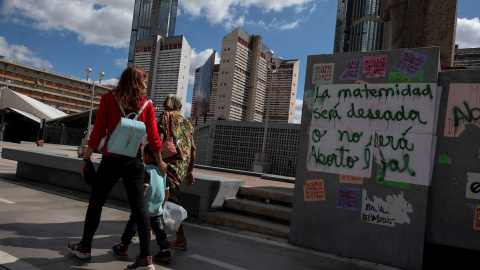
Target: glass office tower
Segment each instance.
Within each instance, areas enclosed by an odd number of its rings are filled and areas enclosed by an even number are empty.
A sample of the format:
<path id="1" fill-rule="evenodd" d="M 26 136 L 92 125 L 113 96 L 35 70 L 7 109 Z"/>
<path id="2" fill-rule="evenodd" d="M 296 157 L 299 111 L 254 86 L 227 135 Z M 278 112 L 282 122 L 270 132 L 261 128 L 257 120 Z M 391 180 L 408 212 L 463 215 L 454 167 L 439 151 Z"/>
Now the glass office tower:
<path id="1" fill-rule="evenodd" d="M 334 53 L 368 51 L 372 51 L 386 49 L 384 46 L 384 23 L 382 17 L 382 0 L 338 0 L 337 15 L 334 44 Z"/>
<path id="2" fill-rule="evenodd" d="M 128 59 L 128 67 L 134 63 L 135 50 L 137 41 L 154 40 L 156 41 L 156 35 L 160 35 L 166 37 L 174 36 L 175 32 L 176 17 L 177 13 L 178 0 L 135 0 L 131 36 Z"/>

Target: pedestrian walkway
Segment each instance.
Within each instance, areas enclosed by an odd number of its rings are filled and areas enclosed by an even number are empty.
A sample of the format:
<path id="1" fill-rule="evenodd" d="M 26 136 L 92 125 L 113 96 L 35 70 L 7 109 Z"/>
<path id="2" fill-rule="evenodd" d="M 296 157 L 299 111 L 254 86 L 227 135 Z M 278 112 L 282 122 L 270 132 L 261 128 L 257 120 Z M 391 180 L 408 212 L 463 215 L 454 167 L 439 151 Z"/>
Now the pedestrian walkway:
<path id="1" fill-rule="evenodd" d="M 90 269 L 113 270 L 124 269 L 126 265 L 134 261 L 139 251 L 139 239 L 135 238 L 130 250 L 131 255 L 125 259 L 114 256 L 111 247 L 119 239 L 129 215 L 128 206 L 121 206 L 109 201 L 102 213 L 102 220 L 94 240 L 91 260 L 82 261 L 70 255 L 65 249 L 68 241 L 80 239 L 87 205 L 86 195 L 60 188 L 54 188 L 45 184 L 13 179 L 15 162 L 0 159 L 0 163 L 8 165 L 8 178 L 3 178 L 0 173 L 0 269 L 59 270 L 72 269 Z M 155 264 L 156 269 L 210 270 L 215 269 L 245 270 L 250 269 L 274 270 L 293 269 L 297 270 L 320 269 L 329 270 L 346 269 L 353 270 L 390 269 L 394 268 L 370 262 L 338 256 L 291 245 L 287 240 L 240 230 L 222 228 L 194 220 L 183 223 L 188 242 L 187 251 L 172 250 L 173 261 L 169 264 Z M 280 188 L 293 190 L 293 184 L 265 180 L 255 177 L 218 172 L 212 174 L 244 180 L 246 185 L 262 188 Z M 52 147 L 46 145 L 42 150 L 70 156 L 76 156 L 76 149 L 62 146 Z M 0 143 L 0 152 L 2 147 L 11 147 L 36 150 L 41 147 L 4 143 Z M 175 232 L 167 230 L 169 239 L 173 239 Z M 152 240 L 152 252 L 156 251 L 155 241 Z M 212 173 L 203 170 L 198 173 Z"/>
<path id="2" fill-rule="evenodd" d="M 88 195 L 36 182 L 20 181 L 15 180 L 16 161 L 0 159 L 0 270 L 9 269 L 51 270 L 62 269 L 123 269 L 127 263 L 133 261 L 134 257 L 123 259 L 114 257 L 110 249 L 112 244 L 118 240 L 129 214 L 126 203 L 110 200 L 104 210 L 100 227 L 95 240 L 94 258 L 87 262 L 70 257 L 65 250 L 66 240 L 78 240 L 81 234 L 82 224 L 87 205 Z M 350 269 L 397 269 L 371 262 L 347 258 L 291 245 L 288 240 L 231 228 L 219 227 L 191 219 L 184 223 L 189 245 L 188 251 L 173 251 L 174 261 L 171 265 L 156 265 L 157 269 L 210 269 L 280 269 Z M 442 257 L 442 264 L 448 269 L 479 268 L 478 252 L 426 243 L 423 269 L 432 269 Z M 247 186 L 263 189 L 272 189 L 293 194 L 294 184 L 264 179 L 258 176 L 246 175 L 224 171 L 210 170 L 203 168 L 195 168 L 195 172 L 202 174 L 243 180 Z M 48 152 L 73 157 L 77 156 L 77 146 L 47 145 L 39 147 L 32 143 L 20 144 L 0 142 L 0 154 L 3 147 Z M 135 241 L 132 254 L 138 251 L 138 240 Z M 101 159 L 101 154 L 95 152 L 92 157 L 97 160 Z M 175 232 L 168 231 L 168 235 L 171 240 Z"/>

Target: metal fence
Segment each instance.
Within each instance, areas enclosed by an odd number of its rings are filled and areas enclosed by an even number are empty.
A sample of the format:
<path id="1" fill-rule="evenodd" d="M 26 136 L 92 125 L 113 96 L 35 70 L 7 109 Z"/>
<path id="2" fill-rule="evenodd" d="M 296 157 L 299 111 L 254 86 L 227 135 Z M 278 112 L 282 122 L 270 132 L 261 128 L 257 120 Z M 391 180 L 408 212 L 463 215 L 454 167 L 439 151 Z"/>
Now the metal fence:
<path id="1" fill-rule="evenodd" d="M 235 121 L 213 120 L 197 126 L 195 128 L 194 138 L 196 147 L 196 164 L 224 168 L 247 171 L 252 171 L 252 166 L 256 153 L 260 153 L 262 149 L 264 129 L 264 123 L 258 122 L 241 122 Z M 270 154 L 272 174 L 291 177 L 295 177 L 300 133 L 300 124 L 269 123 L 266 145 L 266 153 Z"/>

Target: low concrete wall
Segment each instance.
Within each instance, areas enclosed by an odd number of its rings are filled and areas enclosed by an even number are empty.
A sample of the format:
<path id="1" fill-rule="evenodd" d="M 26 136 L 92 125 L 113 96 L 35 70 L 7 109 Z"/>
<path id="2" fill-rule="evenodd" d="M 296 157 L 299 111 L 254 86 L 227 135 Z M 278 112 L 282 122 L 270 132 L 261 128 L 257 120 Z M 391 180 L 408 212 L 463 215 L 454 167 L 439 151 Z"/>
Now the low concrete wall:
<path id="1" fill-rule="evenodd" d="M 80 173 L 82 161 L 81 159 L 66 156 L 47 152 L 7 148 L 3 148 L 2 153 L 2 158 L 18 161 L 16 173 L 17 176 L 84 192 L 90 192 L 90 188 L 84 181 Z M 203 174 L 193 173 L 196 180 L 194 185 L 188 185 L 183 181 L 181 187 L 181 201 L 182 205 L 187 211 L 190 216 L 194 216 L 205 221 L 207 212 L 221 209 L 226 198 L 234 197 L 238 191 L 239 187 L 245 185 L 243 180 L 219 177 Z M 119 200 L 127 201 L 127 196 L 120 178 L 108 197 Z M 95 167 L 98 168 L 99 162 L 94 162 Z"/>

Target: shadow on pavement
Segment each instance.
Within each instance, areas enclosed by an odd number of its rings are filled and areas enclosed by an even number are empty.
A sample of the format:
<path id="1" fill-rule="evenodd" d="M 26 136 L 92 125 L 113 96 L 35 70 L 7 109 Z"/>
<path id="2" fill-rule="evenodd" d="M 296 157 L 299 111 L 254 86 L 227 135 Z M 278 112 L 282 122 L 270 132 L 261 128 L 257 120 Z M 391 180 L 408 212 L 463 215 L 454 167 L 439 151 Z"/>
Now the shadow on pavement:
<path id="1" fill-rule="evenodd" d="M 435 269 L 480 269 L 480 251 L 478 251 L 454 247 L 429 243 L 425 243 L 424 255 L 423 268 L 424 270 Z"/>
<path id="2" fill-rule="evenodd" d="M 139 252 L 139 245 L 138 238 L 135 237 L 130 247 L 130 255 L 126 257 L 115 256 L 111 248 L 113 244 L 119 241 L 125 225 L 127 221 L 114 221 L 102 220 L 94 238 L 92 252 L 92 258 L 89 260 L 81 260 L 68 253 L 66 249 L 68 241 L 80 241 L 83 230 L 83 222 L 51 223 L 40 224 L 38 223 L 12 223 L 0 225 L 0 231 L 7 232 L 12 232 L 8 235 L 14 235 L 14 237 L 8 237 L 0 239 L 0 245 L 6 247 L 13 247 L 14 252 L 10 255 L 18 258 L 22 261 L 4 263 L 0 265 L 8 269 L 26 269 L 20 264 L 27 263 L 41 269 L 111 269 L 118 266 L 122 269 L 134 261 Z M 154 238 L 152 236 L 151 247 L 152 254 L 156 253 L 157 249 Z"/>

